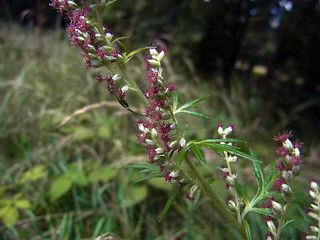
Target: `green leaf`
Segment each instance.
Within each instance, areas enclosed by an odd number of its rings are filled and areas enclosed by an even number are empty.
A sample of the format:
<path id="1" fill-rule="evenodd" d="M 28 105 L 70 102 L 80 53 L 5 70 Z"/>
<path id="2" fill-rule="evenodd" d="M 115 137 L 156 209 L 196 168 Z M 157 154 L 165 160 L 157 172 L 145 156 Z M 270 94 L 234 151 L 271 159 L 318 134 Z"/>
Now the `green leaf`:
<path id="1" fill-rule="evenodd" d="M 171 190 L 173 185 L 171 184 L 165 183 L 163 179 L 163 177 L 155 178 L 148 179 L 147 183 L 151 185 L 153 187 L 161 190 L 165 190 L 166 191 Z"/>
<path id="2" fill-rule="evenodd" d="M 127 55 L 126 58 L 125 62 L 127 62 L 125 63 L 129 62 L 134 55 L 142 51 L 152 48 L 155 48 L 153 47 L 144 47 L 134 50 Z"/>
<path id="3" fill-rule="evenodd" d="M 78 127 L 73 133 L 73 138 L 76 140 L 85 140 L 92 139 L 95 135 L 95 131 L 94 131 L 90 129 L 84 128 L 86 127 Z"/>
<path id="4" fill-rule="evenodd" d="M 126 191 L 126 195 L 124 201 L 124 205 L 125 207 L 129 207 L 137 204 L 144 200 L 147 196 L 148 190 L 146 186 L 135 186 L 128 188 Z"/>
<path id="5" fill-rule="evenodd" d="M 97 136 L 104 139 L 108 139 L 106 140 L 110 139 L 111 135 L 111 132 L 110 127 L 105 125 L 106 126 L 102 126 L 98 129 Z"/>
<path id="6" fill-rule="evenodd" d="M 199 202 L 201 194 L 201 190 L 198 190 L 195 196 L 193 203 L 193 208 L 196 208 Z"/>
<path id="7" fill-rule="evenodd" d="M 167 201 L 163 211 L 162 211 L 159 222 L 161 222 L 166 214 L 168 210 L 174 201 L 182 190 L 183 186 L 176 186 L 171 194 L 171 195 Z"/>
<path id="8" fill-rule="evenodd" d="M 19 217 L 19 213 L 17 208 L 16 207 L 8 206 L 6 207 L 1 209 L 0 212 L 1 212 L 0 215 L 2 216 L 2 220 L 5 225 L 10 225 L 16 223 Z M 2 211 L 4 212 L 2 215 Z"/>
<path id="9" fill-rule="evenodd" d="M 135 164 L 130 164 L 120 167 L 120 169 L 129 168 L 150 168 L 151 165 L 152 167 L 152 165 L 144 163 L 139 163 Z"/>
<path id="10" fill-rule="evenodd" d="M 271 161 L 270 168 L 267 179 L 265 182 L 265 190 L 267 191 L 271 188 L 273 184 L 278 178 L 279 174 L 280 174 L 278 170 L 275 169 L 275 161 L 273 161 L 272 163 Z"/>
<path id="11" fill-rule="evenodd" d="M 210 185 L 215 182 L 216 179 L 211 177 L 207 180 L 208 185 Z"/>
<path id="12" fill-rule="evenodd" d="M 254 162 L 260 162 L 260 161 L 245 153 L 239 150 L 239 147 L 227 145 L 228 144 L 219 144 L 207 142 L 200 141 L 202 142 L 197 143 L 199 144 L 206 147 L 210 148 L 218 152 L 225 151 L 233 155 L 247 159 Z"/>
<path id="13" fill-rule="evenodd" d="M 253 161 L 254 169 L 253 167 L 253 172 L 256 178 L 258 185 L 258 191 L 261 191 L 265 184 L 265 179 L 263 170 L 262 165 L 262 163 L 255 161 L 254 163 Z M 250 150 L 251 156 L 257 160 L 258 160 L 255 154 L 251 148 Z"/>
<path id="14" fill-rule="evenodd" d="M 173 112 L 175 112 L 177 108 L 178 104 L 178 91 L 175 91 L 173 97 Z"/>
<path id="15" fill-rule="evenodd" d="M 175 114 L 179 113 L 183 113 L 195 116 L 202 118 L 209 119 L 209 117 L 203 114 L 197 112 L 186 110 L 179 110 L 181 111 L 177 111 Z"/>
<path id="16" fill-rule="evenodd" d="M 34 181 L 36 180 L 44 177 L 46 173 L 46 169 L 47 170 L 45 165 L 38 165 L 23 173 L 22 177 L 21 178 L 20 183 L 25 183 L 27 181 Z"/>
<path id="17" fill-rule="evenodd" d="M 206 163 L 203 152 L 201 148 L 201 146 L 196 145 L 192 144 L 191 147 L 192 150 L 195 155 L 202 165 L 206 165 Z"/>
<path id="18" fill-rule="evenodd" d="M 176 162 L 179 166 L 181 164 L 186 154 L 186 147 L 183 147 L 180 151 L 177 156 Z"/>
<path id="19" fill-rule="evenodd" d="M 52 201 L 56 201 L 59 198 L 65 194 L 70 190 L 73 183 L 73 179 L 72 175 L 66 174 L 64 174 L 55 179 L 52 183 L 49 192 L 50 196 Z"/>
<path id="20" fill-rule="evenodd" d="M 122 107 L 123 107 L 128 111 L 137 115 L 143 115 L 134 111 L 129 108 L 129 104 L 127 103 L 125 99 L 117 97 L 118 102 L 120 103 Z"/>
<path id="21" fill-rule="evenodd" d="M 153 173 L 155 174 L 151 174 L 143 177 L 132 183 L 132 185 L 136 184 L 143 181 L 153 178 L 163 177 L 163 174 L 161 173 Z"/>
<path id="22" fill-rule="evenodd" d="M 242 222 L 245 229 L 246 235 L 248 240 L 252 240 L 253 239 L 252 236 L 251 230 L 249 225 L 247 221 L 244 219 Z"/>
<path id="23" fill-rule="evenodd" d="M 235 182 L 235 186 L 236 190 L 239 195 L 244 201 L 247 205 L 249 202 L 249 200 L 248 195 L 246 185 L 240 185 L 239 183 Z"/>
<path id="24" fill-rule="evenodd" d="M 232 138 L 227 138 L 225 139 L 207 139 L 199 141 L 199 143 L 219 143 L 223 142 L 228 143 L 245 143 L 245 141 L 243 140 Z"/>
<path id="25" fill-rule="evenodd" d="M 262 215 L 268 216 L 270 213 L 270 209 L 268 208 L 252 208 L 248 211 L 250 212 L 254 212 L 258 213 Z"/>
<path id="26" fill-rule="evenodd" d="M 92 182 L 99 182 L 99 181 L 103 182 L 107 182 L 114 178 L 115 177 L 117 172 L 116 170 L 111 168 L 108 166 L 104 166 L 91 172 L 90 173 L 88 177 L 89 181 Z"/>
<path id="27" fill-rule="evenodd" d="M 30 204 L 29 200 L 25 199 L 20 199 L 22 200 L 18 200 L 15 204 L 18 208 L 23 209 L 27 209 L 31 207 L 31 202 Z"/>
<path id="28" fill-rule="evenodd" d="M 178 109 L 175 111 L 178 112 L 184 109 L 191 107 L 195 104 L 202 101 L 208 97 L 210 96 L 208 95 L 201 97 L 192 101 L 188 102 L 184 104 Z"/>

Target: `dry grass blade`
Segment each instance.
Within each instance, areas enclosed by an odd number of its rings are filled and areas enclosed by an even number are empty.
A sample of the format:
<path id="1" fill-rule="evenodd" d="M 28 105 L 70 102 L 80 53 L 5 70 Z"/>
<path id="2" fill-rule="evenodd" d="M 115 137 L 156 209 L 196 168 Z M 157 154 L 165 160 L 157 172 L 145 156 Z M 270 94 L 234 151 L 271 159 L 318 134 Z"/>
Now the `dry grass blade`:
<path id="1" fill-rule="evenodd" d="M 118 102 L 114 101 L 103 101 L 101 102 L 92 104 L 85 106 L 82 108 L 75 111 L 69 116 L 64 119 L 60 124 L 56 126 L 56 130 L 57 129 L 64 125 L 74 117 L 78 115 L 86 112 L 93 109 L 104 107 L 108 107 L 117 108 L 122 110 L 123 109 L 119 104 Z M 140 109 L 136 108 L 132 108 L 133 111 L 138 112 L 142 112 Z"/>

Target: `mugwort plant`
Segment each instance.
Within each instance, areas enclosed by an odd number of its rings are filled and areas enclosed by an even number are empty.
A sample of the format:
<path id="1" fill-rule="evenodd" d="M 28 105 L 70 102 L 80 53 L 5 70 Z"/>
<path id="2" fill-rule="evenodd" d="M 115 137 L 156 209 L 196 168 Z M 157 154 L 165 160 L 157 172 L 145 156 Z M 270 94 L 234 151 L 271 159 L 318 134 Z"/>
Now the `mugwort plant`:
<path id="1" fill-rule="evenodd" d="M 188 193 L 184 195 L 196 206 L 199 201 L 201 194 L 209 198 L 224 219 L 232 225 L 244 239 L 253 239 L 252 230 L 247 219 L 249 213 L 253 212 L 263 215 L 268 231 L 264 237 L 269 240 L 277 240 L 281 239 L 282 230 L 294 220 L 288 219 L 288 211 L 293 204 L 295 179 L 301 169 L 301 158 L 300 149 L 303 143 L 299 141 L 291 142 L 292 132 L 286 132 L 275 137 L 275 141 L 282 142 L 276 152 L 282 160 L 271 163 L 268 174 L 265 174 L 262 164 L 251 149 L 249 154 L 242 151 L 237 145 L 245 141 L 227 137 L 235 130 L 233 125 L 228 126 L 218 125 L 217 130 L 220 137 L 215 139 L 186 140 L 186 129 L 178 121 L 177 116 L 181 114 L 187 114 L 203 118 L 208 118 L 204 114 L 188 110 L 199 102 L 204 100 L 207 96 L 179 105 L 178 92 L 178 87 L 165 81 L 163 74 L 162 61 L 167 51 L 154 46 L 145 47 L 130 51 L 123 42 L 125 38 L 116 38 L 102 22 L 102 11 L 117 0 L 83 0 L 79 1 L 65 0 L 52 0 L 50 5 L 58 11 L 64 13 L 69 22 L 67 29 L 72 45 L 81 48 L 86 69 L 98 68 L 97 81 L 101 84 L 105 84 L 108 92 L 115 97 L 126 110 L 136 113 L 130 108 L 127 97 L 129 93 L 137 95 L 144 107 L 144 114 L 136 121 L 137 133 L 137 141 L 144 146 L 147 154 L 146 163 L 131 164 L 124 167 L 141 168 L 146 175 L 140 181 L 156 177 L 162 177 L 165 182 L 173 184 L 174 189 L 159 219 L 163 219 L 170 206 L 183 190 Z M 224 163 L 220 168 L 229 197 L 224 202 L 210 185 L 215 179 L 206 179 L 198 169 L 207 165 L 203 148 L 212 149 L 222 156 Z M 306 213 L 317 222 L 309 227 L 311 233 L 306 235 L 305 239 L 319 239 L 320 230 L 320 196 L 317 183 L 312 179 L 308 190 L 312 203 Z M 253 196 L 248 195 L 245 185 L 239 184 L 237 171 L 235 167 L 239 159 L 245 159 L 251 161 L 253 165 L 252 170 L 257 182 L 257 190 Z M 146 83 L 142 86 L 132 79 L 127 69 L 127 65 L 134 55 L 143 51 L 148 51 L 148 56 L 145 60 L 146 70 Z"/>

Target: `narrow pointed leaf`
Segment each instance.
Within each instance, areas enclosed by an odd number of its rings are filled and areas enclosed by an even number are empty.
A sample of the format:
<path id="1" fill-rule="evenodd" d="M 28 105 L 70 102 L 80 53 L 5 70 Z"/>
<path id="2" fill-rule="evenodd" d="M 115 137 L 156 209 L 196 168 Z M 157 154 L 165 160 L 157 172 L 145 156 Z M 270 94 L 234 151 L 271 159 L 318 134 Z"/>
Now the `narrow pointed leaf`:
<path id="1" fill-rule="evenodd" d="M 176 91 L 174 92 L 173 101 L 173 112 L 175 112 L 177 108 L 178 104 L 178 91 Z"/>
<path id="2" fill-rule="evenodd" d="M 246 234 L 248 240 L 252 240 L 253 239 L 252 236 L 251 230 L 249 225 L 247 221 L 244 219 L 243 222 L 242 221 Z"/>
<path id="3" fill-rule="evenodd" d="M 158 178 L 163 176 L 163 174 L 161 173 L 157 173 L 149 175 L 143 177 L 136 181 L 131 184 L 134 185 L 143 181 L 153 178 Z"/>
<path id="4" fill-rule="evenodd" d="M 200 142 L 198 143 L 204 146 L 212 149 L 218 152 L 225 151 L 233 155 L 247 159 L 253 162 L 260 162 L 260 161 L 249 155 L 245 153 L 240 150 L 239 151 L 239 147 L 232 146 L 225 144 L 219 144 L 203 142 Z"/>
<path id="5" fill-rule="evenodd" d="M 130 164 L 120 167 L 120 169 L 127 168 L 150 168 L 151 165 L 152 167 L 152 165 L 144 163 L 139 163 L 135 164 Z"/>
<path id="6" fill-rule="evenodd" d="M 171 194 L 171 195 L 166 204 L 163 211 L 162 211 L 159 222 L 161 222 L 166 214 L 168 210 L 174 201 L 182 190 L 183 186 L 178 186 L 176 187 L 175 187 L 172 193 Z"/>
<path id="7" fill-rule="evenodd" d="M 206 165 L 206 163 L 203 152 L 201 148 L 201 146 L 197 145 L 191 145 L 191 148 L 193 152 L 202 165 Z"/>
<path id="8" fill-rule="evenodd" d="M 253 167 L 253 172 L 256 178 L 258 185 L 258 191 L 261 191 L 265 183 L 265 179 L 263 170 L 262 165 L 262 163 L 255 161 L 254 163 L 253 161 L 254 169 Z M 251 156 L 257 160 L 258 160 L 252 149 L 250 149 Z"/>
<path id="9" fill-rule="evenodd" d="M 181 164 L 186 154 L 186 149 L 184 146 L 180 151 L 177 156 L 176 162 L 179 166 Z"/>
<path id="10" fill-rule="evenodd" d="M 181 110 L 176 112 L 177 113 L 183 113 L 195 116 L 202 118 L 209 119 L 209 117 L 203 114 L 197 112 L 186 110 Z"/>
<path id="11" fill-rule="evenodd" d="M 177 111 L 178 112 L 181 110 L 191 107 L 195 104 L 202 101 L 208 97 L 208 95 L 201 97 L 192 101 L 186 103 L 181 106 Z"/>
<path id="12" fill-rule="evenodd" d="M 152 48 L 154 47 L 144 47 L 134 50 L 128 54 L 126 58 L 126 62 L 129 62 L 134 55 L 140 52 L 148 49 Z"/>

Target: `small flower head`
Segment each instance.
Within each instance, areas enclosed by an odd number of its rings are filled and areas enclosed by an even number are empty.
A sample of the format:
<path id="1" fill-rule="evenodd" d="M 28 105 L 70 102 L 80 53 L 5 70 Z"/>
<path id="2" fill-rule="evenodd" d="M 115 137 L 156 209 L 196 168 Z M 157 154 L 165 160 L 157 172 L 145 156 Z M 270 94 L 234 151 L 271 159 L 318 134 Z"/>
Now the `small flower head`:
<path id="1" fill-rule="evenodd" d="M 279 132 L 277 137 L 276 135 L 274 138 L 274 140 L 284 142 L 289 139 L 289 137 L 293 136 L 291 135 L 292 131 L 288 132 L 287 133 L 285 132 L 281 134 Z"/>

